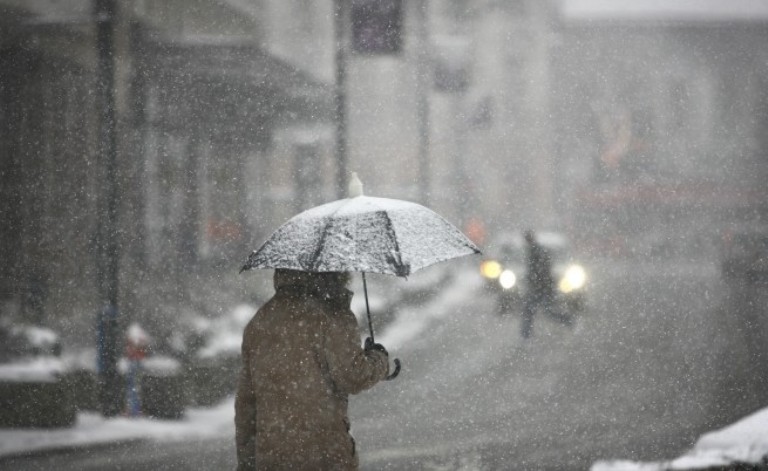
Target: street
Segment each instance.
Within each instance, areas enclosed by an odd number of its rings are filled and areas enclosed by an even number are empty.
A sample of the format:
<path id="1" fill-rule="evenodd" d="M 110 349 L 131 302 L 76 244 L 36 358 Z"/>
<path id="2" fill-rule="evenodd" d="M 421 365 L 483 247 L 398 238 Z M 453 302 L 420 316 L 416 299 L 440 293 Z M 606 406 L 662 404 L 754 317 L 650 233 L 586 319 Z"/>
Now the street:
<path id="1" fill-rule="evenodd" d="M 766 404 L 765 390 L 753 371 L 761 356 L 751 351 L 745 335 L 754 335 L 754 329 L 742 329 L 739 317 L 745 296 L 734 296 L 722 281 L 714 263 L 598 262 L 587 265 L 591 282 L 586 312 L 573 329 L 556 323 L 542 315 L 535 317 L 533 337 L 525 342 L 519 336 L 518 317 L 494 315 L 494 299 L 484 293 L 471 264 L 459 265 L 443 289 L 417 306 L 409 306 L 396 313 L 394 325 L 409 325 L 409 316 L 426 318 L 418 335 L 400 345 L 394 332 L 383 329 L 379 338 L 404 365 L 400 377 L 351 399 L 351 420 L 363 470 L 486 470 L 509 469 L 542 470 L 585 470 L 597 459 L 657 460 L 675 457 L 689 447 L 701 433 L 723 426 Z M 0 468 L 18 470 L 194 470 L 235 469 L 234 433 L 213 441 L 189 443 L 137 443 L 0 461 Z"/>
<path id="2" fill-rule="evenodd" d="M 491 317 L 491 299 L 478 299 L 460 308 L 409 352 L 408 359 L 413 365 L 413 374 L 407 370 L 401 385 L 389 384 L 355 403 L 355 432 L 363 454 L 364 469 L 523 469 L 586 469 L 598 458 L 654 460 L 674 457 L 691 445 L 701 433 L 720 426 L 760 406 L 759 390 L 737 317 L 714 264 L 680 265 L 627 263 L 594 269 L 588 312 L 573 332 L 540 316 L 535 319 L 534 338 L 526 343 L 519 338 L 517 320 Z M 419 384 L 402 386 L 411 378 Z"/>

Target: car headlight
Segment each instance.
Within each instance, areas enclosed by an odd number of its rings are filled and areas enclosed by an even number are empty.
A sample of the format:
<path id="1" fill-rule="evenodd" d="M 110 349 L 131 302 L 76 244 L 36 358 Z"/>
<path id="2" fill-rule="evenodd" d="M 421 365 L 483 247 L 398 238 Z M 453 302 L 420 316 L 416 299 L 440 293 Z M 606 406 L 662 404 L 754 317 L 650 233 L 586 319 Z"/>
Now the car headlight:
<path id="1" fill-rule="evenodd" d="M 501 264 L 494 260 L 488 260 L 482 262 L 480 268 L 481 274 L 486 278 L 490 279 L 494 279 L 499 278 L 502 272 L 502 268 Z"/>
<path id="2" fill-rule="evenodd" d="M 586 273 L 583 267 L 579 265 L 572 265 L 568 267 L 558 285 L 560 291 L 564 293 L 569 293 L 575 290 L 581 289 L 584 285 L 586 281 Z"/>
<path id="3" fill-rule="evenodd" d="M 517 280 L 516 276 L 512 270 L 506 270 L 502 271 L 499 276 L 499 282 L 503 289 L 509 289 L 515 286 Z"/>

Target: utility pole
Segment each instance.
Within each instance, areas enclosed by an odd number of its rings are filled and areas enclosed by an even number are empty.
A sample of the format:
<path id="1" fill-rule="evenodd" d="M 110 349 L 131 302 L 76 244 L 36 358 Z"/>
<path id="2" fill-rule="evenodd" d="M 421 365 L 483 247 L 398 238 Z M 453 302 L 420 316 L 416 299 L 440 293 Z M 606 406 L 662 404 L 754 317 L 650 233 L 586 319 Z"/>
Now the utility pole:
<path id="1" fill-rule="evenodd" d="M 348 168 L 346 125 L 346 91 L 347 57 L 346 45 L 347 15 L 346 0 L 334 0 L 335 55 L 336 76 L 335 85 L 335 132 L 336 178 L 336 192 L 338 200 L 345 197 L 348 177 Z"/>
<path id="2" fill-rule="evenodd" d="M 418 150 L 418 164 L 420 181 L 419 188 L 419 196 L 421 204 L 429 206 L 431 180 L 430 157 L 430 115 L 429 96 L 431 77 L 430 61 L 428 55 L 428 42 L 429 38 L 428 11 L 429 5 L 428 0 L 421 0 L 417 6 L 418 13 L 417 20 L 418 36 L 416 57 L 417 89 L 417 117 L 419 125 Z"/>
<path id="3" fill-rule="evenodd" d="M 99 245 L 101 254 L 100 261 L 103 266 L 102 274 L 104 279 L 100 281 L 100 292 L 106 304 L 99 313 L 97 323 L 98 366 L 100 379 L 102 413 L 106 416 L 114 416 L 120 413 L 122 406 L 122 389 L 116 363 L 119 357 L 118 298 L 118 279 L 117 208 L 118 204 L 115 93 L 114 31 L 117 11 L 116 0 L 94 0 L 93 9 L 96 36 L 97 64 L 96 76 L 97 96 L 97 105 L 99 112 L 98 152 L 104 167 L 104 200 Z"/>

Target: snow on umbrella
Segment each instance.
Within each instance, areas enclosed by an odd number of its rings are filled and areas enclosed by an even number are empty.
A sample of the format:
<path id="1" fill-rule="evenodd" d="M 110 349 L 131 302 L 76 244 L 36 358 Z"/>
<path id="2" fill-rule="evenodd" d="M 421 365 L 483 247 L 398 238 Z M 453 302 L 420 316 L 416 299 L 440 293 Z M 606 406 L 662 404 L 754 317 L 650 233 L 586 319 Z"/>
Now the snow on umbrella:
<path id="1" fill-rule="evenodd" d="M 316 272 L 362 272 L 367 306 L 368 302 L 365 272 L 406 277 L 418 270 L 439 262 L 467 255 L 480 253 L 479 248 L 455 227 L 435 212 L 421 205 L 403 200 L 363 196 L 361 183 L 353 172 L 350 190 L 352 197 L 335 201 L 309 209 L 293 217 L 283 225 L 258 249 L 251 253 L 241 271 L 256 268 L 277 268 Z M 369 331 L 373 340 L 372 323 L 368 312 Z"/>
<path id="2" fill-rule="evenodd" d="M 420 269 L 436 263 L 465 255 L 479 253 L 479 249 L 456 228 L 436 213 L 421 205 L 399 200 L 361 196 L 336 201 L 310 209 L 292 218 L 282 226 L 257 250 L 251 253 L 242 269 L 261 268 L 281 268 L 314 272 L 342 272 L 346 271 L 388 274 L 405 277 Z"/>

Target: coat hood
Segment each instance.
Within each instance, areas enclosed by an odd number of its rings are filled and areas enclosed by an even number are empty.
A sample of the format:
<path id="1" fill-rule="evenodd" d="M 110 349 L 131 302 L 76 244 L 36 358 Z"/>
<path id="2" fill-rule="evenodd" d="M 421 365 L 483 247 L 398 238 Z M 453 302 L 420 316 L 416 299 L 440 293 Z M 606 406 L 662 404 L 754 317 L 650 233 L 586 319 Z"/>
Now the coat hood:
<path id="1" fill-rule="evenodd" d="M 301 293 L 318 296 L 325 299 L 337 298 L 339 297 L 346 298 L 351 297 L 351 292 L 346 287 L 349 278 L 349 274 L 345 272 L 327 272 L 319 273 L 285 269 L 276 269 L 274 276 L 274 286 L 276 291 L 281 291 L 294 290 Z"/>

